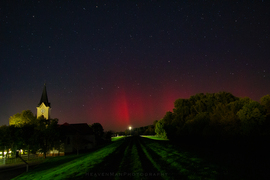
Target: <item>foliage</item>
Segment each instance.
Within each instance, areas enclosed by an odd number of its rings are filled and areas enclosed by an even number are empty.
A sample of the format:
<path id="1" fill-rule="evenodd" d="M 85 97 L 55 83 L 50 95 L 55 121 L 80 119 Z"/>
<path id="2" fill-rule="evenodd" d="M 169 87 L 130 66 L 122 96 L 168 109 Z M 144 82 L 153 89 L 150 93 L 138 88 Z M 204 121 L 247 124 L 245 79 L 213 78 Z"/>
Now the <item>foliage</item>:
<path id="1" fill-rule="evenodd" d="M 99 123 L 94 123 L 90 126 L 93 131 L 93 133 L 97 136 L 102 137 L 104 133 L 104 130 L 101 124 Z"/>
<path id="2" fill-rule="evenodd" d="M 51 119 L 47 120 L 42 115 L 39 119 L 39 123 L 37 127 L 37 131 L 38 130 L 36 135 L 40 148 L 40 152 L 43 152 L 44 154 L 44 158 L 46 158 L 46 153 L 51 149 L 55 146 L 54 145 L 60 141 L 60 137 L 58 129 L 58 119 Z"/>
<path id="3" fill-rule="evenodd" d="M 30 110 L 24 110 L 20 113 L 18 113 L 14 115 L 9 118 L 9 124 L 11 125 L 15 125 L 17 127 L 21 127 L 26 124 L 35 124 L 37 123 L 37 119 L 36 118 Z"/>
<path id="4" fill-rule="evenodd" d="M 102 142 L 102 138 L 104 134 L 104 130 L 101 124 L 99 123 L 94 123 L 91 125 L 90 126 L 95 136 L 96 143 L 99 144 Z"/>
<path id="5" fill-rule="evenodd" d="M 83 137 L 78 133 L 76 133 L 74 137 L 74 142 L 73 143 L 75 150 L 76 148 L 77 154 L 78 156 L 79 154 L 79 150 L 83 144 Z"/>
<path id="6" fill-rule="evenodd" d="M 13 126 L 15 125 L 8 126 L 4 125 L 0 127 L 0 146 L 2 146 L 2 150 L 11 148 L 13 153 L 14 152 L 15 153 L 17 145 L 21 143 L 22 138 L 21 137 L 21 132 L 20 128 Z"/>
<path id="7" fill-rule="evenodd" d="M 243 138 L 247 136 L 251 137 L 269 134 L 267 130 L 270 126 L 270 95 L 267 95 L 261 98 L 261 104 L 248 98 L 239 98 L 234 96 L 230 93 L 224 92 L 208 94 L 199 93 L 187 99 L 177 99 L 174 104 L 173 112 L 167 112 L 163 118 L 157 122 L 155 122 L 155 131 L 158 137 L 165 137 L 171 140 L 178 140 L 179 138 L 188 140 L 192 137 L 192 141 L 196 140 L 198 141 L 214 139 L 218 142 L 228 139 Z"/>
<path id="8" fill-rule="evenodd" d="M 266 112 L 266 115 L 269 116 L 270 116 L 270 95 L 269 94 L 264 96 L 260 99 L 261 104 L 264 108 Z"/>
<path id="9" fill-rule="evenodd" d="M 111 140 L 111 138 L 114 133 L 113 131 L 106 131 L 105 133 L 104 131 L 104 136 L 103 137 L 105 141 L 110 142 Z"/>
<path id="10" fill-rule="evenodd" d="M 163 138 L 167 138 L 167 136 L 166 132 L 164 128 L 165 122 L 164 123 L 163 119 L 159 120 L 156 124 L 155 131 L 157 136 Z"/>
<path id="11" fill-rule="evenodd" d="M 265 115 L 263 106 L 259 103 L 255 101 L 249 101 L 249 103 L 245 104 L 241 110 L 239 110 L 237 114 L 241 122 L 241 129 L 243 134 L 246 135 L 253 135 L 254 133 L 259 134 L 260 132 L 259 133 L 260 126 L 262 126 L 265 120 Z"/>
<path id="12" fill-rule="evenodd" d="M 5 125 L 1 126 L 0 127 L 0 142 L 1 146 L 9 146 L 11 142 L 11 136 L 10 136 L 11 134 L 9 126 Z"/>
<path id="13" fill-rule="evenodd" d="M 132 133 L 132 134 L 137 135 L 155 135 L 155 125 L 157 121 L 154 121 L 153 125 L 150 125 L 142 127 L 137 128 L 133 128 Z M 131 132 L 128 130 L 127 128 L 127 132 Z"/>

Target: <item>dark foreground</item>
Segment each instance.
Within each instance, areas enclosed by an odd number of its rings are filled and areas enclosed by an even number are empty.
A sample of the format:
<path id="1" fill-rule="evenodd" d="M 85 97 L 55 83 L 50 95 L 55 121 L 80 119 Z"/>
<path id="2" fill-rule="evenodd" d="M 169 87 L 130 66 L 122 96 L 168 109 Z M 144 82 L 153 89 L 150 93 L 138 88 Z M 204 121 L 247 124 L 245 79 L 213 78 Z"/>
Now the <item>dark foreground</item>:
<path id="1" fill-rule="evenodd" d="M 12 164 L 10 165 L 1 165 L 0 168 L 0 179 L 3 180 L 9 180 L 14 178 L 25 172 L 26 172 L 26 165 L 24 164 L 18 164 L 12 165 Z M 30 163 L 28 167 L 28 169 L 29 171 L 35 168 L 40 162 L 33 162 L 35 163 Z"/>
<path id="2" fill-rule="evenodd" d="M 245 156 L 246 154 L 242 152 L 242 156 L 221 150 L 220 151 L 204 148 L 198 149 L 185 146 L 180 143 L 174 144 L 168 141 L 164 141 L 154 140 L 137 136 L 131 136 L 120 140 L 92 153 L 84 155 L 80 158 L 75 159 L 65 160 L 65 164 L 56 161 L 56 158 L 51 162 L 44 163 L 24 174 L 15 179 L 105 179 L 269 179 L 267 168 L 270 165 L 264 164 L 269 161 L 261 160 L 256 161 L 251 157 Z M 102 151 L 102 154 L 95 158 L 95 154 Z M 109 151 L 111 153 L 105 153 Z"/>

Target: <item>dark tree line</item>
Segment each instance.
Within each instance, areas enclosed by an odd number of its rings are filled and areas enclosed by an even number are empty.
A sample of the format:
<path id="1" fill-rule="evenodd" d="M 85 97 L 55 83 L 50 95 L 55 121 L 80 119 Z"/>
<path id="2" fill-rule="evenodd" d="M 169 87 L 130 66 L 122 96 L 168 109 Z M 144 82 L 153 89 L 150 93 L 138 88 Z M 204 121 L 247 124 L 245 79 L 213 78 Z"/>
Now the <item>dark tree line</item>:
<path id="1" fill-rule="evenodd" d="M 111 142 L 112 133 L 113 134 L 114 134 L 112 130 L 104 132 L 103 126 L 99 123 L 94 123 L 91 125 L 88 126 L 92 129 L 94 136 L 95 134 L 95 140 L 97 145 L 103 144 L 107 142 Z"/>
<path id="2" fill-rule="evenodd" d="M 136 128 L 135 127 L 132 131 L 132 134 L 139 135 L 153 135 L 157 134 L 155 132 L 155 126 L 153 125 L 149 125 L 147 126 Z M 128 132 L 129 134 L 129 129 Z"/>
<path id="3" fill-rule="evenodd" d="M 44 153 L 44 158 L 46 158 L 46 153 L 50 150 L 55 149 L 60 151 L 61 146 L 66 140 L 65 134 L 61 133 L 59 128 L 58 119 L 51 119 L 47 120 L 42 116 L 38 118 L 29 110 L 25 110 L 20 113 L 15 114 L 9 118 L 9 126 L 6 125 L 0 126 L 0 150 L 4 151 L 10 149 L 15 157 L 16 150 L 21 149 L 27 150 L 28 158 L 30 153 L 36 154 L 38 152 Z M 105 142 L 110 141 L 111 136 L 113 132 L 112 131 L 104 132 L 102 125 L 99 123 L 94 123 L 91 125 L 89 125 L 95 137 L 96 144 L 102 144 Z M 75 137 L 77 144 L 75 144 L 78 149 L 82 142 L 82 137 L 79 135 Z"/>
<path id="4" fill-rule="evenodd" d="M 177 99 L 174 104 L 173 112 L 167 112 L 163 118 L 156 123 L 155 127 L 155 131 L 158 136 L 175 141 L 204 142 L 211 141 L 211 143 L 222 143 L 230 141 L 234 141 L 236 143 L 245 139 L 251 140 L 264 139 L 268 138 L 270 135 L 270 95 L 267 95 L 261 98 L 260 103 L 252 100 L 249 98 L 238 98 L 227 92 L 219 92 L 221 93 L 204 94 L 202 93 L 192 96 L 188 99 Z"/>
<path id="5" fill-rule="evenodd" d="M 30 153 L 40 152 L 44 153 L 44 158 L 46 158 L 46 154 L 52 147 L 56 147 L 60 142 L 60 135 L 57 129 L 58 125 L 58 119 L 51 119 L 47 120 L 42 117 L 36 118 L 30 110 L 26 110 L 21 113 L 14 114 L 16 115 L 10 117 L 10 126 L 4 125 L 0 127 L 0 142 L 2 150 L 7 149 L 11 149 L 14 156 L 17 149 L 22 149 L 27 150 L 28 158 Z"/>

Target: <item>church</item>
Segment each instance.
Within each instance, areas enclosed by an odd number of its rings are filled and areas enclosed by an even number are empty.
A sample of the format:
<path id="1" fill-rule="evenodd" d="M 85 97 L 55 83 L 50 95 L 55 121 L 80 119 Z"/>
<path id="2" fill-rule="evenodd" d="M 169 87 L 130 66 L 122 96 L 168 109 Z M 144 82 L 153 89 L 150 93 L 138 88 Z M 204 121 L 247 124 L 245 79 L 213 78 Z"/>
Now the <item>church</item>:
<path id="1" fill-rule="evenodd" d="M 58 126 L 60 134 L 61 134 L 63 144 L 62 145 L 62 150 L 65 154 L 74 153 L 77 151 L 86 151 L 93 148 L 96 145 L 95 140 L 95 136 L 92 130 L 87 123 L 83 123 L 73 124 L 65 123 L 63 124 Z M 41 116 L 48 120 L 51 118 L 51 103 L 49 103 L 47 94 L 46 85 L 44 84 L 43 90 L 40 101 L 37 107 L 37 119 Z M 53 150 L 49 153 L 59 153 L 54 150 Z"/>
<path id="2" fill-rule="evenodd" d="M 46 85 L 44 83 L 44 86 L 41 98 L 39 103 L 37 107 L 37 118 L 41 117 L 39 116 L 44 116 L 44 118 L 48 120 L 49 118 L 50 120 L 51 108 L 49 101 L 48 103 L 48 98 L 46 89 Z"/>

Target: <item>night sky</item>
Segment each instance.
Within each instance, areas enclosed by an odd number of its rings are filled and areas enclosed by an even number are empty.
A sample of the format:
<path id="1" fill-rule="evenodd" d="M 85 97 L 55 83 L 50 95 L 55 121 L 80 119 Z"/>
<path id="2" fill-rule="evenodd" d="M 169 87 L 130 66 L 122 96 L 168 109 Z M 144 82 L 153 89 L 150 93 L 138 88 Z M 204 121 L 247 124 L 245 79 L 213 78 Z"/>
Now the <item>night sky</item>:
<path id="1" fill-rule="evenodd" d="M 270 94 L 270 43 L 269 39 L 270 7 L 269 1 L 255 1 L 179 1 L 98 1 L 94 2 L 70 1 L 6 1 L 1 3 L 0 10 L 0 45 L 1 49 L 0 80 L 0 99 L 1 103 L 0 114 L 0 125 L 8 124 L 9 117 L 24 110 L 30 109 L 36 115 L 36 107 L 40 100 L 44 84 L 46 83 L 48 98 L 52 108 L 52 118 L 58 118 L 60 123 L 101 123 L 105 130 L 124 131 L 130 125 L 137 127 L 149 125 L 163 117 L 167 111 L 173 111 L 174 101 L 179 98 L 187 98 L 198 93 L 213 93 L 223 91 L 229 92 L 238 97 L 249 97 L 258 102 L 263 95 Z"/>

